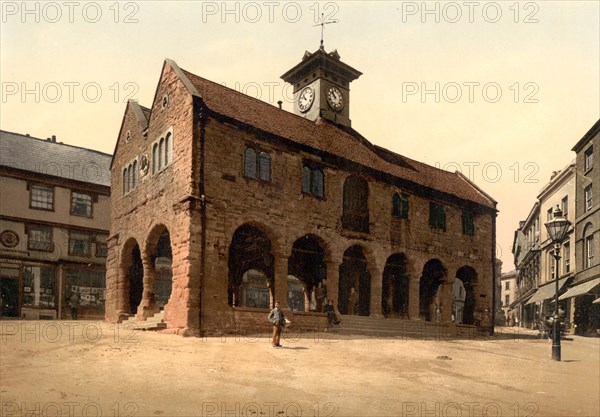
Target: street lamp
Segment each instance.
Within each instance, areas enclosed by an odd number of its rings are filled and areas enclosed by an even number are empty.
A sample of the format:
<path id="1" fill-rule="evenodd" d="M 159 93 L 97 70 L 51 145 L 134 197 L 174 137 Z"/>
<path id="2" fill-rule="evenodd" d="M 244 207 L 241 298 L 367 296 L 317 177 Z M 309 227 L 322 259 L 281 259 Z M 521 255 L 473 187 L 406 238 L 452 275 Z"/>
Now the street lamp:
<path id="1" fill-rule="evenodd" d="M 563 213 L 557 205 L 553 213 L 554 218 L 545 224 L 546 227 L 551 240 L 554 245 L 553 257 L 555 258 L 555 276 L 556 282 L 555 301 L 553 323 L 552 348 L 552 360 L 561 361 L 560 329 L 559 306 L 558 307 L 559 295 L 559 269 L 560 251 L 561 245 L 566 236 L 568 230 L 571 224 L 570 221 L 563 217 Z"/>

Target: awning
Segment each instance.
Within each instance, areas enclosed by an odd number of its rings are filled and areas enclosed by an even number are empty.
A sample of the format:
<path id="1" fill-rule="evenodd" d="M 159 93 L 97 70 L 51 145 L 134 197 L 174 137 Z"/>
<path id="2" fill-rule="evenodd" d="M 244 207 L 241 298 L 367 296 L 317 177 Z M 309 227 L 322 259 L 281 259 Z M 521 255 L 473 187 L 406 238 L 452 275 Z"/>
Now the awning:
<path id="1" fill-rule="evenodd" d="M 561 300 L 577 296 L 582 295 L 587 293 L 600 284 L 600 277 L 592 280 L 578 284 L 570 288 L 563 294 L 558 299 Z"/>
<path id="2" fill-rule="evenodd" d="M 543 286 L 539 287 L 534 295 L 528 300 L 526 304 L 530 304 L 541 301 L 551 298 L 555 296 L 556 284 L 555 280 Z M 569 277 L 559 280 L 558 287 L 559 285 L 559 291 L 569 278 Z"/>
<path id="3" fill-rule="evenodd" d="M 517 307 L 522 304 L 522 305 L 526 305 L 527 300 L 536 292 L 536 288 L 532 289 L 531 289 L 524 294 L 520 298 L 516 300 L 512 303 L 509 306 L 510 309 L 513 309 Z"/>

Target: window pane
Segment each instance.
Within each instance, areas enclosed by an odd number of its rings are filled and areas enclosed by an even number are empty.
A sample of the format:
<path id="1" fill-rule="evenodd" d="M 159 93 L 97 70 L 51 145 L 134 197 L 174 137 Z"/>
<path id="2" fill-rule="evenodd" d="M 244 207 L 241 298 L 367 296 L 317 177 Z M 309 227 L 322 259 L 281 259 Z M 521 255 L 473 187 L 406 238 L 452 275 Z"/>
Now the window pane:
<path id="1" fill-rule="evenodd" d="M 401 214 L 401 201 L 400 196 L 396 193 L 395 193 L 392 198 L 392 216 L 397 217 L 399 218 Z"/>
<path id="2" fill-rule="evenodd" d="M 52 229 L 48 227 L 40 226 L 29 226 L 28 231 L 28 248 L 34 250 L 51 251 L 53 250 L 52 235 Z"/>
<path id="3" fill-rule="evenodd" d="M 128 182 L 127 173 L 127 169 L 124 169 L 123 172 L 123 194 L 126 194 L 128 191 Z"/>
<path id="4" fill-rule="evenodd" d="M 311 190 L 314 195 L 321 197 L 323 197 L 324 193 L 324 187 L 323 174 L 321 170 L 317 169 L 316 169 L 312 171 L 312 183 Z"/>
<path id="5" fill-rule="evenodd" d="M 154 144 L 153 146 L 152 159 L 152 174 L 155 174 L 158 170 L 158 144 Z"/>
<path id="6" fill-rule="evenodd" d="M 83 216 L 91 217 L 92 213 L 92 198 L 90 195 L 76 192 L 72 192 L 72 198 L 71 213 Z"/>
<path id="7" fill-rule="evenodd" d="M 54 268 L 26 266 L 23 269 L 23 306 L 30 306 L 50 308 L 55 308 L 55 273 Z"/>
<path id="8" fill-rule="evenodd" d="M 138 181 L 138 172 L 137 161 L 135 161 L 133 162 L 132 173 L 132 189 L 136 188 Z"/>
<path id="9" fill-rule="evenodd" d="M 98 271 L 93 271 L 73 269 L 66 271 L 67 277 L 67 281 L 66 294 L 67 298 L 75 291 L 79 293 L 81 300 L 81 306 L 88 307 L 100 307 L 104 306 L 105 300 L 105 273 Z"/>
<path id="10" fill-rule="evenodd" d="M 270 180 L 270 157 L 267 153 L 263 152 L 260 153 L 259 162 L 259 177 L 261 180 L 268 181 Z"/>
<path id="11" fill-rule="evenodd" d="M 53 190 L 51 187 L 47 187 L 36 185 L 31 185 L 31 207 L 36 208 L 52 210 L 53 208 Z"/>
<path id="12" fill-rule="evenodd" d="M 171 144 L 171 133 L 168 133 L 165 140 L 165 166 L 169 164 L 171 162 L 172 158 L 171 149 L 170 150 Z"/>
<path id="13" fill-rule="evenodd" d="M 69 246 L 69 250 L 71 255 L 85 256 L 90 256 L 90 234 L 83 232 L 71 232 L 70 235 Z"/>
<path id="14" fill-rule="evenodd" d="M 164 166 L 163 161 L 164 163 L 164 138 L 161 138 L 160 143 L 159 141 L 158 160 L 158 169 L 161 170 Z"/>
<path id="15" fill-rule="evenodd" d="M 310 193 L 311 191 L 311 170 L 308 166 L 304 166 L 302 172 L 302 192 L 306 193 Z"/>
<path id="16" fill-rule="evenodd" d="M 403 194 L 401 197 L 401 218 L 406 219 L 410 218 L 409 217 L 409 199 L 408 195 Z"/>
<path id="17" fill-rule="evenodd" d="M 247 148 L 245 152 L 244 165 L 244 175 L 251 178 L 258 178 L 257 171 L 257 155 L 253 148 Z"/>

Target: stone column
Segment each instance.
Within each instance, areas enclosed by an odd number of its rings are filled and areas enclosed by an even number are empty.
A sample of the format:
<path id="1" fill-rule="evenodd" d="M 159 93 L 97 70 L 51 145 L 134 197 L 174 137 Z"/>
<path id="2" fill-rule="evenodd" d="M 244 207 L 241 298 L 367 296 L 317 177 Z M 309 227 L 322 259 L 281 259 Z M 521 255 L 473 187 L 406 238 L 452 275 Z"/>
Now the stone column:
<path id="1" fill-rule="evenodd" d="M 413 261 L 409 257 L 407 264 L 407 272 L 409 280 L 409 307 L 408 309 L 409 319 L 414 320 L 420 320 L 420 283 L 423 265 L 422 263 Z"/>
<path id="2" fill-rule="evenodd" d="M 337 315 L 340 316 L 337 306 L 339 297 L 339 272 L 340 262 L 337 260 L 326 261 L 327 269 L 327 289 L 326 300 L 333 299 L 333 304 Z"/>
<path id="3" fill-rule="evenodd" d="M 142 254 L 143 276 L 143 288 L 142 299 L 137 309 L 136 319 L 141 320 L 146 320 L 147 318 L 152 316 L 159 311 L 159 310 L 155 303 L 154 292 L 155 268 L 152 259 L 147 253 Z"/>
<path id="4" fill-rule="evenodd" d="M 441 322 L 447 323 L 452 321 L 452 312 L 453 296 L 452 292 L 453 282 L 445 282 L 442 284 L 441 311 Z"/>
<path id="5" fill-rule="evenodd" d="M 288 285 L 287 281 L 288 269 L 288 258 L 280 253 L 273 253 L 274 259 L 273 261 L 274 265 L 274 284 L 275 288 L 274 293 L 275 301 L 280 302 L 280 308 L 285 311 L 289 311 L 288 300 Z"/>
<path id="6" fill-rule="evenodd" d="M 370 274 L 371 283 L 370 304 L 370 317 L 383 317 L 382 308 L 382 270 L 377 264 L 369 265 L 368 270 Z"/>

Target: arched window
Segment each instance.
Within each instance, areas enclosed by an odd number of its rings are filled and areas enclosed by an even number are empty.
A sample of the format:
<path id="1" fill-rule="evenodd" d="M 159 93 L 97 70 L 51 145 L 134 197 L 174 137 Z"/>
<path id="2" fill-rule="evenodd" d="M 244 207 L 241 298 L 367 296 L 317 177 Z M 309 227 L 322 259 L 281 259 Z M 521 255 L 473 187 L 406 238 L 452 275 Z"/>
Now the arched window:
<path id="1" fill-rule="evenodd" d="M 355 231 L 369 233 L 368 191 L 368 186 L 366 181 L 356 176 L 350 176 L 344 181 L 343 196 L 343 204 L 342 227 Z"/>
<path id="2" fill-rule="evenodd" d="M 269 181 L 270 179 L 270 157 L 267 153 L 263 152 L 261 152 L 259 156 L 259 179 L 263 180 L 264 181 Z"/>
<path id="3" fill-rule="evenodd" d="M 152 173 L 153 175 L 158 172 L 158 144 L 155 143 L 153 146 L 152 153 Z"/>
<path id="4" fill-rule="evenodd" d="M 132 170 L 133 168 L 132 177 L 132 189 L 136 188 L 138 180 L 138 167 L 137 160 L 133 162 Z"/>
<path id="5" fill-rule="evenodd" d="M 158 157 L 158 170 L 160 171 L 164 167 L 163 163 L 164 159 L 164 138 L 161 138 L 159 142 Z"/>
<path id="6" fill-rule="evenodd" d="M 128 170 L 126 166 L 123 170 L 123 195 L 127 194 L 129 190 L 129 185 L 128 174 Z"/>
<path id="7" fill-rule="evenodd" d="M 132 164 L 130 163 L 128 166 L 127 171 L 128 169 L 128 177 L 129 185 L 128 187 L 129 191 L 132 191 L 134 187 L 134 183 L 133 172 Z"/>
<path id="8" fill-rule="evenodd" d="M 251 148 L 247 148 L 245 152 L 244 165 L 244 176 L 252 178 L 258 178 L 257 155 L 255 150 Z"/>
<path id="9" fill-rule="evenodd" d="M 172 152 L 171 148 L 172 144 L 171 138 L 171 134 L 170 132 L 166 135 L 165 142 L 165 160 L 164 165 L 167 166 L 172 160 Z"/>

